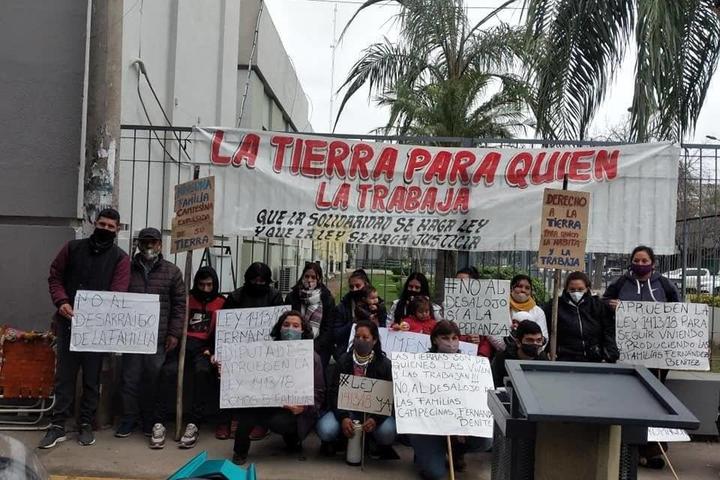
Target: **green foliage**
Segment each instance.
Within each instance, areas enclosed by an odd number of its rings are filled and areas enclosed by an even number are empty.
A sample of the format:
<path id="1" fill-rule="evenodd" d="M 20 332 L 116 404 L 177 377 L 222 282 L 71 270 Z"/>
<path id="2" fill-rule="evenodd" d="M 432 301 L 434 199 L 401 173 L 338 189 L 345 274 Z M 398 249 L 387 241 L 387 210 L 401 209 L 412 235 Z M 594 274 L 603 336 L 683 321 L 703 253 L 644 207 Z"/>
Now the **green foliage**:
<path id="1" fill-rule="evenodd" d="M 481 279 L 488 279 L 511 280 L 516 274 L 528 274 L 528 272 L 510 267 L 483 267 L 478 269 Z M 548 293 L 542 281 L 537 278 L 531 277 L 532 283 L 533 296 L 538 304 L 542 304 L 548 301 Z"/>
<path id="2" fill-rule="evenodd" d="M 706 304 L 710 306 L 720 308 L 720 296 L 716 295 L 706 294 L 687 294 L 687 302 L 692 303 L 699 303 Z"/>

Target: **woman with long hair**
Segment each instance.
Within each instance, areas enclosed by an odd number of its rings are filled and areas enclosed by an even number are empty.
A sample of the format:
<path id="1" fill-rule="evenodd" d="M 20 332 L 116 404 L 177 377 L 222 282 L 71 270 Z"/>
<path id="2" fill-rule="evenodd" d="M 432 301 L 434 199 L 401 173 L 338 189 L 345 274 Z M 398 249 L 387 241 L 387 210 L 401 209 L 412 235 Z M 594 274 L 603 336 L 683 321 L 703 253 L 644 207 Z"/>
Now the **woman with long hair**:
<path id="1" fill-rule="evenodd" d="M 392 304 L 388 313 L 388 317 L 391 323 L 399 324 L 403 319 L 409 315 L 407 310 L 411 300 L 417 296 L 422 296 L 430 298 L 430 293 L 429 282 L 425 275 L 419 272 L 413 272 L 407 277 L 400 295 Z M 438 320 L 442 319 L 442 309 L 439 305 L 433 304 L 430 312 L 432 320 Z"/>

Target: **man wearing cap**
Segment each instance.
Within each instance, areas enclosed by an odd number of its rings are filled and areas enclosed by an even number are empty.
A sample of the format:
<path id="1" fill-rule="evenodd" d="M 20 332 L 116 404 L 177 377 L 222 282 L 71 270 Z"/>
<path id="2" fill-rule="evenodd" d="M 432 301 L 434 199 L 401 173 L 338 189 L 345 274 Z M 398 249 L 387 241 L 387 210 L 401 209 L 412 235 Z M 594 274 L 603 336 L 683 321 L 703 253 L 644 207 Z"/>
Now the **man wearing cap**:
<path id="1" fill-rule="evenodd" d="M 151 434 L 153 425 L 156 421 L 154 412 L 159 393 L 156 388 L 159 375 L 167 354 L 177 348 L 185 316 L 185 288 L 182 274 L 179 268 L 161 257 L 162 236 L 159 230 L 154 228 L 145 228 L 139 232 L 136 242 L 138 252 L 132 259 L 129 292 L 160 295 L 160 310 L 157 353 L 153 354 L 123 354 L 121 395 L 123 406 L 123 417 L 114 436 L 122 438 L 129 436 L 133 431 L 141 418 L 143 431 L 147 435 Z"/>
<path id="2" fill-rule="evenodd" d="M 52 263 L 48 280 L 50 294 L 57 311 L 53 318 L 53 329 L 56 335 L 55 404 L 50 419 L 51 425 L 38 448 L 49 449 L 66 439 L 65 422 L 74 410 L 75 390 L 78 373 L 81 368 L 83 388 L 78 425 L 78 443 L 85 446 L 95 444 L 92 427 L 99 401 L 99 380 L 104 354 L 92 352 L 71 352 L 69 348 L 74 300 L 77 290 L 112 291 L 125 292 L 128 288 L 130 265 L 129 256 L 114 243 L 120 224 L 120 215 L 115 209 L 104 209 L 97 216 L 94 233 L 87 239 L 73 240 L 64 245 Z"/>

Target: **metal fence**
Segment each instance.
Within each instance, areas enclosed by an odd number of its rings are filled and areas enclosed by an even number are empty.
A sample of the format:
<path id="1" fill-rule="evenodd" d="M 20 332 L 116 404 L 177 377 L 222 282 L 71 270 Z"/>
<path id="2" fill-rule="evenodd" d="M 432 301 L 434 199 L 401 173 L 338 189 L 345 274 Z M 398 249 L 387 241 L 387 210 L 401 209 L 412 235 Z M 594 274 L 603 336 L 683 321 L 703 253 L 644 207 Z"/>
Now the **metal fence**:
<path id="1" fill-rule="evenodd" d="M 329 285 L 336 295 L 342 295 L 346 271 L 362 267 L 370 270 L 381 296 L 391 301 L 397 295 L 404 276 L 411 271 L 420 270 L 432 277 L 435 273 L 435 252 L 425 249 L 392 248 L 358 245 L 339 245 L 328 242 L 298 241 L 290 242 L 216 235 L 214 247 L 203 254 L 196 253 L 199 261 L 212 264 L 219 272 L 222 292 L 228 292 L 242 284 L 243 271 L 254 261 L 263 261 L 270 266 L 281 290 L 286 293 L 297 280 L 306 261 L 319 261 L 330 280 Z M 677 254 L 659 257 L 659 269 L 677 283 L 684 295 L 700 293 L 711 297 L 703 299 L 720 307 L 720 194 L 718 182 L 718 144 L 688 144 L 682 146 L 679 177 L 676 238 Z M 191 179 L 192 129 L 188 127 L 157 127 L 123 125 L 120 152 L 120 210 L 127 227 L 120 238 L 122 246 L 131 249 L 131 234 L 146 226 L 160 227 L 169 238 L 174 185 Z M 620 144 L 613 142 L 382 136 L 378 135 L 333 135 L 352 140 L 381 141 L 411 144 L 469 147 L 520 148 L 603 146 Z M 525 271 L 541 279 L 549 290 L 552 274 L 535 268 L 536 251 L 499 251 L 495 252 L 458 252 L 458 266 L 476 265 L 486 276 L 505 276 Z M 627 267 L 628 255 L 596 254 L 587 257 L 587 269 L 597 291 L 601 291 Z M 720 308 L 713 311 L 713 330 L 716 340 L 720 340 Z M 182 254 L 169 257 L 182 268 L 185 259 Z M 629 208 L 644 208 L 639 204 Z"/>

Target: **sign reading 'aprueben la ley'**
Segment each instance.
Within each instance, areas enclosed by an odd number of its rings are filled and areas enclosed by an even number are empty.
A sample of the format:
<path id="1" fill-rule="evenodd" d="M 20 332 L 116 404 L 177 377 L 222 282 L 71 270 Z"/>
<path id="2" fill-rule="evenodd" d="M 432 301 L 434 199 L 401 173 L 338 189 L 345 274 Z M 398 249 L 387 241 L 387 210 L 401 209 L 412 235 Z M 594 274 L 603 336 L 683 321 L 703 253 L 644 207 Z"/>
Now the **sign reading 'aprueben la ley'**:
<path id="1" fill-rule="evenodd" d="M 175 186 L 175 201 L 174 208 L 175 216 L 172 222 L 172 232 L 171 253 L 187 251 L 209 247 L 212 243 L 214 231 L 214 196 L 215 186 L 214 177 L 205 177 Z"/>
<path id="2" fill-rule="evenodd" d="M 540 268 L 555 268 L 565 270 L 585 270 L 585 252 L 587 240 L 590 199 L 590 193 L 583 192 L 549 189 L 544 189 L 541 226 L 541 236 L 537 263 Z"/>

